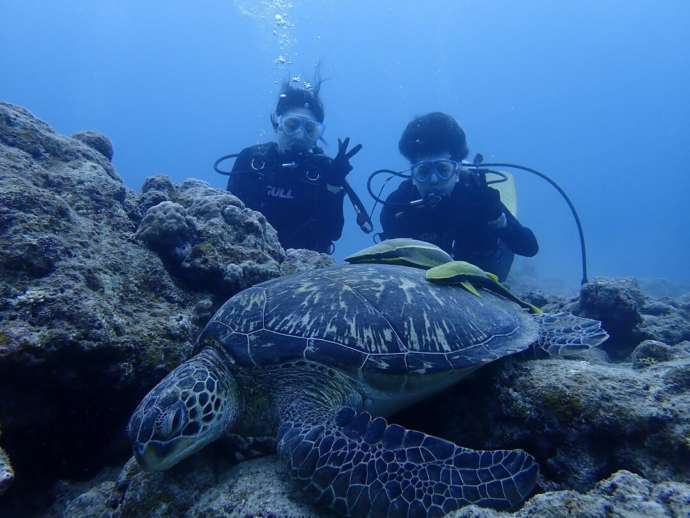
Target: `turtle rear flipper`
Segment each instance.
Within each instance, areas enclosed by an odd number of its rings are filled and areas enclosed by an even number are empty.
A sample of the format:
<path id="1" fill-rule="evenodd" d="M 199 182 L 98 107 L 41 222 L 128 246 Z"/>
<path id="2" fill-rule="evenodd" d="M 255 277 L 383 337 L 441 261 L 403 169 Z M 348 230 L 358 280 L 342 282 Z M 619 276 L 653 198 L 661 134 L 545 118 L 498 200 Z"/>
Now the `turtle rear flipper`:
<path id="1" fill-rule="evenodd" d="M 601 326 L 601 321 L 581 317 L 565 312 L 558 313 L 544 313 L 533 316 L 539 324 L 539 337 L 536 346 L 547 352 L 550 356 L 563 356 L 574 355 L 580 352 L 596 347 L 605 341 L 609 335 Z"/>
<path id="2" fill-rule="evenodd" d="M 278 436 L 278 452 L 287 462 L 291 471 L 317 503 L 329 506 L 337 512 L 350 516 L 365 516 L 414 517 L 440 516 L 466 505 L 474 504 L 501 509 L 515 508 L 525 500 L 535 485 L 539 469 L 533 457 L 521 450 L 476 451 L 460 447 L 449 441 L 387 423 L 383 417 L 372 418 L 367 412 L 359 413 L 346 407 L 318 422 L 308 422 L 291 419 L 283 421 Z M 316 413 L 308 411 L 303 414 L 312 420 Z"/>

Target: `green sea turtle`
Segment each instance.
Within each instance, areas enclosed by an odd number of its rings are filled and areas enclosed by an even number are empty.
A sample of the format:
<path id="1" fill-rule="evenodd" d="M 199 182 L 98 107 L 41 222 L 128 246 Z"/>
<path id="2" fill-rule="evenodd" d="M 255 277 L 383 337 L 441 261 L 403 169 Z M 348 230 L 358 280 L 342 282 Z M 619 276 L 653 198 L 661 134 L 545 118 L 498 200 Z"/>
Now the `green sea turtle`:
<path id="1" fill-rule="evenodd" d="M 221 307 L 199 335 L 197 355 L 175 369 L 144 398 L 131 417 L 128 431 L 138 463 L 146 470 L 165 470 L 230 430 L 246 436 L 276 435 L 278 452 L 294 476 L 317 502 L 349 516 L 438 516 L 468 504 L 514 509 L 530 494 L 539 473 L 534 457 L 521 450 L 480 451 L 464 448 L 446 440 L 388 423 L 386 417 L 451 385 L 483 365 L 536 344 L 551 352 L 592 347 L 606 339 L 599 322 L 567 314 L 531 316 L 512 302 L 489 293 L 479 298 L 459 288 L 427 282 L 424 270 L 395 265 L 365 264 L 330 267 L 267 281 L 236 294 Z"/>

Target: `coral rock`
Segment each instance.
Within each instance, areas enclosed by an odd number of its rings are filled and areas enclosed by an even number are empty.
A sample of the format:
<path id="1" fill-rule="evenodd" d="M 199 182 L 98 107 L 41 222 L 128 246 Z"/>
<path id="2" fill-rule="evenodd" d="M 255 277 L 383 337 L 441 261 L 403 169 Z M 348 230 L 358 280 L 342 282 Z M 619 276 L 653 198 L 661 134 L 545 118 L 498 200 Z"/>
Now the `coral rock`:
<path id="1" fill-rule="evenodd" d="M 620 469 L 633 471 L 656 483 L 670 479 L 690 483 L 690 414 L 690 392 L 687 388 L 690 357 L 681 354 L 668 361 L 650 363 L 642 369 L 634 369 L 628 364 L 595 364 L 584 361 L 550 359 L 525 361 L 506 359 L 484 369 L 475 376 L 437 397 L 407 410 L 402 417 L 406 426 L 414 427 L 425 426 L 428 433 L 436 433 L 465 446 L 476 448 L 522 448 L 535 455 L 541 466 L 542 474 L 553 486 L 587 490 L 598 480 Z M 440 422 L 435 416 L 448 416 Z"/>
<path id="2" fill-rule="evenodd" d="M 281 271 L 282 275 L 289 275 L 319 268 L 325 268 L 335 266 L 335 260 L 329 255 L 310 250 L 300 249 L 286 249 L 286 259 L 281 263 Z"/>
<path id="3" fill-rule="evenodd" d="M 72 138 L 79 140 L 102 154 L 108 161 L 112 161 L 113 155 L 113 148 L 111 140 L 106 136 L 97 132 L 91 131 L 84 131 L 72 135 Z"/>
<path id="4" fill-rule="evenodd" d="M 540 494 L 533 497 L 516 513 L 503 513 L 472 506 L 450 514 L 447 518 L 565 518 L 598 518 L 608 516 L 615 517 L 674 518 L 686 517 L 690 511 L 690 486 L 686 484 L 669 482 L 654 484 L 633 473 L 622 470 L 601 481 L 592 490 L 585 494 L 572 491 L 559 491 Z"/>
<path id="5" fill-rule="evenodd" d="M 199 180 L 187 180 L 178 186 L 171 186 L 164 177 L 155 177 L 145 180 L 146 191 L 143 196 L 164 196 L 171 199 L 149 208 L 138 229 L 137 236 L 162 257 L 172 275 L 188 285 L 213 293 L 218 298 L 224 299 L 249 286 L 281 275 L 280 264 L 285 258 L 285 253 L 280 245 L 275 231 L 260 213 L 246 208 L 238 198 L 226 192 L 220 191 Z"/>
<path id="6" fill-rule="evenodd" d="M 635 368 L 643 368 L 648 367 L 660 362 L 670 361 L 674 356 L 674 352 L 673 348 L 661 342 L 653 340 L 645 340 L 638 345 L 631 354 L 630 358 Z"/>
<path id="7" fill-rule="evenodd" d="M 184 248 L 191 248 L 191 243 L 194 239 L 196 232 L 194 221 L 188 217 L 185 208 L 178 204 L 168 201 L 164 201 L 148 209 L 137 231 L 137 237 L 147 244 L 152 250 L 157 251 L 167 256 L 184 255 Z"/>
<path id="8" fill-rule="evenodd" d="M 635 280 L 625 279 L 612 279 L 604 278 L 595 280 L 584 285 L 580 293 L 579 304 L 575 312 L 579 315 L 599 320 L 610 336 L 606 349 L 616 358 L 623 359 L 643 337 L 639 327 L 643 320 L 640 311 L 645 299 Z"/>

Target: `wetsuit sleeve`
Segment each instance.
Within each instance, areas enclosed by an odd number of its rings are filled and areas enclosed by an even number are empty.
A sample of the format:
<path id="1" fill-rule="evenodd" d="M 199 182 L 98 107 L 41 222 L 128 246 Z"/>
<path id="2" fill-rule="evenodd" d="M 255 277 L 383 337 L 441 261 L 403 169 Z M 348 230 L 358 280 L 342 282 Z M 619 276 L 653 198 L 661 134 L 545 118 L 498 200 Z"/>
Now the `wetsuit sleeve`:
<path id="1" fill-rule="evenodd" d="M 262 194 L 257 181 L 256 175 L 252 174 L 251 161 L 253 154 L 252 148 L 246 148 L 240 153 L 235 162 L 228 180 L 227 190 L 237 197 L 248 207 L 257 210 L 260 204 Z"/>
<path id="2" fill-rule="evenodd" d="M 410 197 L 402 185 L 398 189 L 392 192 L 388 197 L 381 211 L 380 218 L 381 227 L 382 227 L 381 239 L 389 239 L 403 237 L 410 237 L 413 235 L 412 222 L 412 215 L 407 211 L 403 209 L 400 205 L 410 201 Z"/>
<path id="3" fill-rule="evenodd" d="M 343 206 L 344 198 L 344 188 L 337 192 L 332 192 L 327 189 L 326 199 L 324 200 L 323 215 L 324 224 L 323 229 L 324 237 L 332 242 L 337 241 L 341 237 L 344 224 Z"/>
<path id="4" fill-rule="evenodd" d="M 519 222 L 505 206 L 502 207 L 507 220 L 507 225 L 498 231 L 498 236 L 508 247 L 513 253 L 524 256 L 531 257 L 537 254 L 539 248 L 536 238 L 530 229 L 520 224 Z"/>

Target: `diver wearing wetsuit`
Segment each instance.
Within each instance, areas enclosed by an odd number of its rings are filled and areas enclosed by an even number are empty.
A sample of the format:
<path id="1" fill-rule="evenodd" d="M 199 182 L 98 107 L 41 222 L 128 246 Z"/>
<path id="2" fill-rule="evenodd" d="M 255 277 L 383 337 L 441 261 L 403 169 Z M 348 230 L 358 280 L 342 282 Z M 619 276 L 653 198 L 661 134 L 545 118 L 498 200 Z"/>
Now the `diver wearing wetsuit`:
<path id="1" fill-rule="evenodd" d="M 455 120 L 447 114 L 435 112 L 415 119 L 408 124 L 399 142 L 399 150 L 411 163 L 412 178 L 402 182 L 398 189 L 390 194 L 381 213 L 382 239 L 405 237 L 428 241 L 442 248 L 458 260 L 467 261 L 495 274 L 502 280 L 508 276 L 515 254 L 531 257 L 539 251 L 537 241 L 531 230 L 521 225 L 501 201 L 499 192 L 486 184 L 484 175 L 463 170 L 460 163 L 468 154 L 465 134 Z"/>
<path id="2" fill-rule="evenodd" d="M 349 138 L 339 142 L 339 151 L 335 158 L 329 158 L 315 145 L 323 132 L 324 109 L 318 94 L 320 81 L 316 81 L 316 86 L 309 90 L 284 84 L 274 114 L 271 119 L 278 141 L 246 148 L 238 155 L 228 181 L 227 189 L 242 200 L 249 208 L 262 212 L 272 226 L 276 229 L 281 245 L 285 248 L 304 248 L 331 254 L 335 243 L 341 236 L 344 223 L 343 210 L 344 189 L 343 181 L 352 168 L 349 161 L 361 148 L 361 144 L 348 151 Z"/>

